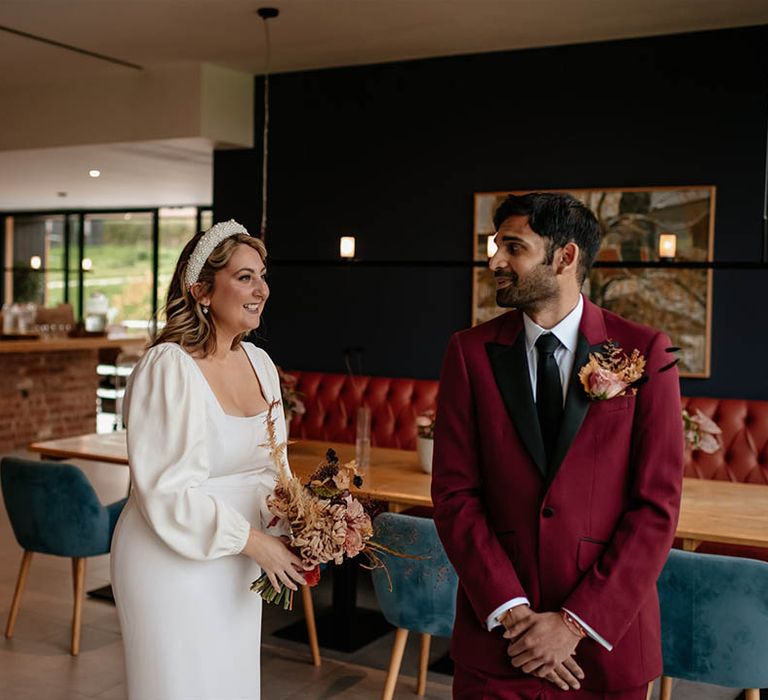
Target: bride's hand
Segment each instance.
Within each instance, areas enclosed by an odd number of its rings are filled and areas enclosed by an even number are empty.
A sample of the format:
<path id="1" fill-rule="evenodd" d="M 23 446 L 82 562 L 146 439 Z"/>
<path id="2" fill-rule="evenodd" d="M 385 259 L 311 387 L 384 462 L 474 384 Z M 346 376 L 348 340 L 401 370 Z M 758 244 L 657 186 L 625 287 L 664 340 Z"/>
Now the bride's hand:
<path id="1" fill-rule="evenodd" d="M 276 591 L 280 590 L 280 581 L 291 590 L 297 590 L 297 584 L 306 585 L 306 581 L 301 574 L 302 566 L 300 559 L 286 546 L 280 538 L 271 536 L 255 529 L 251 529 L 247 543 L 242 552 L 258 564 L 267 575 L 270 582 Z"/>

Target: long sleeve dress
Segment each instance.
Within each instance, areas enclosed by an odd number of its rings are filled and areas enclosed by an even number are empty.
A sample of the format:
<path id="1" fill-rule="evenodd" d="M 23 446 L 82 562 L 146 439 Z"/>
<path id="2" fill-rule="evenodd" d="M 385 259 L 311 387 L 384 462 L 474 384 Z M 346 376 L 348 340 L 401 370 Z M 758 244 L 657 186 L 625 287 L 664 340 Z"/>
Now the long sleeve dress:
<path id="1" fill-rule="evenodd" d="M 265 529 L 269 519 L 265 501 L 275 484 L 276 469 L 267 449 L 267 412 L 248 418 L 226 415 L 196 362 L 177 344 L 165 343 L 149 349 L 133 372 L 126 392 L 125 411 L 129 462 L 132 482 L 131 494 L 115 529 L 111 558 L 112 580 L 124 640 L 128 693 L 132 700 L 258 700 L 260 694 L 261 597 L 249 590 L 250 583 L 262 573 L 251 559 L 238 555 L 246 544 L 250 527 Z M 262 350 L 243 344 L 267 401 L 280 400 L 279 378 L 272 362 Z M 277 439 L 285 441 L 285 426 L 282 411 L 277 411 Z"/>

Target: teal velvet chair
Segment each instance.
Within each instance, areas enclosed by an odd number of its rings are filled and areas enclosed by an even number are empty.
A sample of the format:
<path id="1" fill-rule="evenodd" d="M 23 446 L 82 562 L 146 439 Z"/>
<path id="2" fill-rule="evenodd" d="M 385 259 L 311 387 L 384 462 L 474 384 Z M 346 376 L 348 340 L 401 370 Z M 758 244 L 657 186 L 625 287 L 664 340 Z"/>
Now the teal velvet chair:
<path id="1" fill-rule="evenodd" d="M 382 697 L 386 700 L 392 700 L 409 631 L 420 633 L 421 639 L 417 692 L 420 696 L 425 694 L 431 635 L 450 637 L 454 622 L 458 578 L 440 542 L 433 520 L 401 514 L 383 513 L 374 520 L 374 540 L 388 548 L 415 558 L 403 558 L 386 554 L 382 555 L 388 571 L 377 569 L 373 571 L 373 582 L 379 605 L 387 621 L 397 628 L 388 672 Z"/>
<path id="2" fill-rule="evenodd" d="M 74 608 L 71 638 L 71 655 L 79 654 L 82 605 L 84 590 L 86 558 L 109 553 L 113 530 L 126 499 L 104 506 L 102 505 L 91 485 L 80 469 L 70 464 L 40 462 L 8 457 L 0 461 L 0 476 L 6 509 L 17 541 L 24 551 L 19 574 L 5 632 L 6 639 L 12 637 L 33 554 L 40 553 L 72 558 Z"/>
<path id="3" fill-rule="evenodd" d="M 768 686 L 768 563 L 744 558 L 672 550 L 658 582 L 661 610 L 662 648 L 664 664 L 661 691 L 662 700 L 671 698 L 671 679 L 675 678 L 730 687 L 746 688 L 746 700 L 759 700 L 759 688 Z"/>

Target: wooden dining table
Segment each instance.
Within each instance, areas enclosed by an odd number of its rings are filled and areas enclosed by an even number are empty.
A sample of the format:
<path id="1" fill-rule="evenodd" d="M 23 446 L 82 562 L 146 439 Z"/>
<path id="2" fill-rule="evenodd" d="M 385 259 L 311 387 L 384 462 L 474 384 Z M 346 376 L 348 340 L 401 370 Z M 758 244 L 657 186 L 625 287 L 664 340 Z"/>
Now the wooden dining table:
<path id="1" fill-rule="evenodd" d="M 768 548 L 768 485 L 739 483 L 685 477 L 677 535 L 683 542 L 684 549 L 695 550 L 703 541 Z M 430 476 L 421 471 L 416 451 L 371 447 L 369 468 L 359 494 L 389 504 L 389 510 L 400 511 L 412 506 L 431 507 Z M 92 434 L 33 443 L 28 449 L 47 459 L 81 459 L 127 465 L 128 461 L 124 430 L 105 434 Z M 322 441 L 298 440 L 289 444 L 288 452 L 291 469 L 301 478 L 306 478 L 322 460 L 328 447 L 334 449 L 342 461 L 354 459 L 354 445 Z"/>
<path id="2" fill-rule="evenodd" d="M 392 511 L 400 511 L 411 506 L 431 506 L 430 488 L 431 478 L 421 469 L 416 451 L 387 448 L 372 447 L 370 451 L 370 467 L 363 474 L 363 486 L 359 491 L 359 495 L 387 503 Z M 94 433 L 73 437 L 36 442 L 28 446 L 29 450 L 40 454 L 41 458 L 54 460 L 79 459 L 126 465 L 128 461 L 125 430 L 101 434 Z M 297 440 L 289 442 L 288 457 L 291 468 L 299 478 L 306 479 L 323 460 L 328 449 L 334 449 L 342 463 L 355 458 L 355 445 L 323 441 Z"/>

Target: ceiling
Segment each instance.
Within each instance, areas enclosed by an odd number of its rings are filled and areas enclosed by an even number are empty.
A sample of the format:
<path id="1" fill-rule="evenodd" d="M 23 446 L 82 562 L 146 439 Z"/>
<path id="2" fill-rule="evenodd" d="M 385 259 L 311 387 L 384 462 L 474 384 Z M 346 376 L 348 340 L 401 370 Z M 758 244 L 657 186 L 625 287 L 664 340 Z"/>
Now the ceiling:
<path id="1" fill-rule="evenodd" d="M 150 207 L 210 204 L 212 190 L 213 144 L 205 139 L 175 139 L 161 141 L 8 151 L 0 152 L 0 211 L 39 210 L 86 208 Z M 97 168 L 102 174 L 93 179 L 88 172 Z"/>
<path id="2" fill-rule="evenodd" d="M 0 25 L 150 68 L 178 61 L 206 62 L 253 73 L 263 73 L 265 48 L 263 25 L 254 11 L 264 4 L 280 8 L 280 17 L 270 21 L 273 71 L 279 72 L 615 39 L 768 23 L 768 3 L 763 0 L 276 0 L 272 3 L 243 0 L 0 0 Z M 0 209 L 40 209 L 52 206 L 115 206 L 156 203 L 157 194 L 176 198 L 166 204 L 210 203 L 212 143 L 181 143 L 177 141 L 146 144 L 76 147 L 0 153 Z M 114 75 L 132 69 L 0 31 L 0 96 L 13 100 L 14 86 Z M 86 176 L 89 167 L 100 167 L 104 178 L 93 182 Z M 68 191 L 68 198 L 57 198 L 58 191 Z"/>

